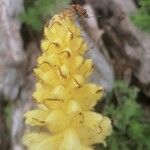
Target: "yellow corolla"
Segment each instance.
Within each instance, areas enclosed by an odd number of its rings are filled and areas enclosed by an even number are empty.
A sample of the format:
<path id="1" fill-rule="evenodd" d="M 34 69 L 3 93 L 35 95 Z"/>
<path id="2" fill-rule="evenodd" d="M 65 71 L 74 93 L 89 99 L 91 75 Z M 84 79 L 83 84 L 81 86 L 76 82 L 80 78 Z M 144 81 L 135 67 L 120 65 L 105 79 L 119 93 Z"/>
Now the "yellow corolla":
<path id="1" fill-rule="evenodd" d="M 23 138 L 23 142 L 29 150 L 93 150 L 92 145 L 96 143 L 105 143 L 105 138 L 112 133 L 112 128 L 110 119 L 92 111 L 94 106 L 101 97 L 102 96 L 103 88 L 92 83 L 88 83 L 87 78 L 92 73 L 93 67 L 92 60 L 84 58 L 84 54 L 87 49 L 87 45 L 81 33 L 80 28 L 76 24 L 74 18 L 64 12 L 59 14 L 54 16 L 49 23 L 45 26 L 44 31 L 44 38 L 41 42 L 41 48 L 43 52 L 42 56 L 37 59 L 38 64 L 36 69 L 34 69 L 37 78 L 36 89 L 34 93 L 33 92 L 33 97 L 39 105 L 37 109 L 29 111 L 25 114 L 26 120 L 26 124 L 37 127 L 40 127 L 41 130 L 35 131 L 37 130 L 25 134 Z"/>

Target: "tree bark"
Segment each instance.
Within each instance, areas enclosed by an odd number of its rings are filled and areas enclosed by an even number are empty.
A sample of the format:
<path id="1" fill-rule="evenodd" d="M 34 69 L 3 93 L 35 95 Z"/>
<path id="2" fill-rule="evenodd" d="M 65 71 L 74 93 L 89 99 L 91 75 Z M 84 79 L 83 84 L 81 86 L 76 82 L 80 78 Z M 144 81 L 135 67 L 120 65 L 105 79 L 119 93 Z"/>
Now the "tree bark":
<path id="1" fill-rule="evenodd" d="M 149 77 L 150 71 L 150 50 L 149 52 L 150 46 L 150 35 L 147 34 L 143 32 L 134 25 L 130 19 L 130 15 L 136 11 L 136 6 L 134 2 L 130 0 L 123 1 L 121 0 L 94 0 L 96 1 L 90 0 L 86 0 L 87 4 L 91 5 L 95 13 L 95 17 L 97 20 L 98 26 L 97 30 L 94 31 L 92 27 L 88 30 L 95 33 L 92 34 L 96 37 L 96 41 L 98 44 L 101 52 L 103 50 L 99 44 L 99 43 L 103 43 L 104 46 L 106 51 L 102 53 L 107 57 L 108 57 L 110 62 L 113 64 L 113 68 L 115 75 L 117 79 L 123 79 L 130 83 L 134 76 L 135 79 L 136 77 L 136 84 L 149 98 L 150 94 L 150 75 Z M 99 32 L 99 30 L 103 30 L 103 34 L 100 39 L 97 35 Z"/>
<path id="2" fill-rule="evenodd" d="M 0 149 L 5 150 L 11 149 L 16 150 L 20 150 L 22 149 L 21 142 L 21 137 L 23 130 L 22 114 L 19 110 L 24 110 L 23 100 L 26 98 L 21 97 L 22 90 L 25 85 L 25 80 L 26 58 L 27 60 L 26 54 L 23 48 L 23 44 L 22 39 L 20 33 L 21 23 L 19 19 L 19 15 L 23 10 L 23 0 L 0 0 L 0 98 L 1 114 L 0 112 L 1 117 L 0 118 L 4 120 L 4 121 L 1 121 L 1 129 L 0 127 L 1 132 L 5 132 L 6 130 L 5 136 L 7 136 L 6 126 L 5 122 L 4 118 L 6 117 L 3 112 L 5 107 L 3 107 L 3 103 L 10 103 L 10 101 L 13 105 L 13 110 L 11 115 L 13 116 L 12 121 L 11 131 L 11 135 L 6 141 L 6 137 L 1 137 L 0 148 Z M 23 94 L 28 94 L 27 92 Z M 8 145 L 6 148 L 6 144 Z"/>

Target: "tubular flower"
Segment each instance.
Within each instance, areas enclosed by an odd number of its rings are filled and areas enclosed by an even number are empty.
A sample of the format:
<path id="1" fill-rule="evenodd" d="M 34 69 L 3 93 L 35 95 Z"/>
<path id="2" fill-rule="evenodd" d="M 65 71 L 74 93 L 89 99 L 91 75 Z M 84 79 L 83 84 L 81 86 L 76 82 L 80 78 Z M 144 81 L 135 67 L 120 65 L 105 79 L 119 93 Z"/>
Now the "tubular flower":
<path id="1" fill-rule="evenodd" d="M 27 146 L 29 150 L 93 150 L 92 145 L 98 143 L 105 143 L 105 138 L 112 133 L 112 128 L 110 119 L 92 111 L 94 106 L 101 97 L 102 96 L 103 88 L 92 83 L 88 83 L 87 78 L 92 73 L 93 67 L 92 60 L 84 58 L 84 54 L 87 49 L 87 45 L 82 35 L 79 27 L 75 23 L 74 17 L 68 12 L 64 11 L 64 12 L 54 16 L 49 23 L 45 26 L 44 31 L 44 38 L 41 42 L 42 55 L 37 59 L 38 67 L 34 71 L 36 75 L 37 79 L 36 88 L 35 92 L 33 93 L 33 97 L 39 105 L 37 109 L 29 111 L 25 114 L 26 120 L 26 124 L 42 128 L 43 130 L 26 133 L 23 139 L 23 143 Z"/>

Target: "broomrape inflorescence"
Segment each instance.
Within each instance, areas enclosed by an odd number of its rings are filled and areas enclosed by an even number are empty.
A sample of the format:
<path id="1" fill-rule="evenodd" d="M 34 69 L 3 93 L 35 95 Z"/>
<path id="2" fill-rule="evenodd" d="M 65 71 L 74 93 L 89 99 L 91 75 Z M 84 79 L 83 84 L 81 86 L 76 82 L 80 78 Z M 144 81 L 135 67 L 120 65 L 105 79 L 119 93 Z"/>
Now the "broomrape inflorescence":
<path id="1" fill-rule="evenodd" d="M 37 61 L 39 66 L 34 70 L 37 78 L 36 89 L 33 95 L 34 98 L 39 105 L 38 109 L 32 110 L 25 114 L 26 120 L 26 124 L 43 128 L 44 130 L 37 132 L 30 132 L 25 135 L 23 139 L 23 143 L 27 146 L 29 150 L 93 150 L 92 145 L 96 143 L 104 143 L 106 136 L 110 135 L 112 131 L 112 128 L 110 119 L 92 111 L 93 108 L 102 95 L 103 89 L 102 87 L 88 82 L 86 81 L 88 77 L 91 73 L 93 69 L 92 59 L 85 59 L 84 54 L 87 49 L 87 45 L 81 33 L 80 28 L 76 25 L 75 20 L 75 8 L 73 12 L 70 8 L 59 14 L 54 16 L 49 23 L 45 26 L 44 31 L 44 38 L 41 43 L 41 48 L 43 52 L 42 56 L 39 57 Z"/>

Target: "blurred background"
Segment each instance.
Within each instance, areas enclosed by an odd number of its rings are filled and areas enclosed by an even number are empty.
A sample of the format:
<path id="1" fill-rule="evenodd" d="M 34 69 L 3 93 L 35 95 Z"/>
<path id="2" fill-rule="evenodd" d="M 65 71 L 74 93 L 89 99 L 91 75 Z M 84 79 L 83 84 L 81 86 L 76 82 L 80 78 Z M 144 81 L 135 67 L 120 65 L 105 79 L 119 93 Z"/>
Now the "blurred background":
<path id="1" fill-rule="evenodd" d="M 25 130 L 23 115 L 27 110 L 32 109 L 35 105 L 32 100 L 32 93 L 34 89 L 35 82 L 35 78 L 33 74 L 33 69 L 36 65 L 36 59 L 41 53 L 40 46 L 40 42 L 42 38 L 44 24 L 56 13 L 63 11 L 64 8 L 68 7 L 70 2 L 75 4 L 79 4 L 87 11 L 89 18 L 85 19 L 81 18 L 76 20 L 81 23 L 80 24 L 87 42 L 89 46 L 89 50 L 86 57 L 92 58 L 95 66 L 94 73 L 90 80 L 97 84 L 101 84 L 105 89 L 105 94 L 102 102 L 98 103 L 95 108 L 97 112 L 103 113 L 111 118 L 113 126 L 114 132 L 107 140 L 107 147 L 103 147 L 103 145 L 95 145 L 95 149 L 100 150 L 150 150 L 150 0 L 75 0 L 71 1 L 67 0 L 0 0 L 0 150 L 24 150 L 21 140 L 23 134 Z"/>

